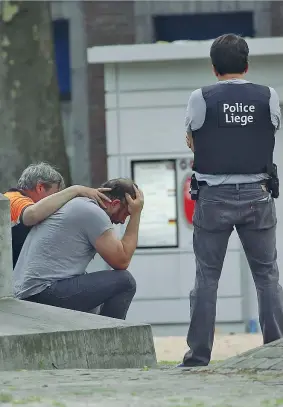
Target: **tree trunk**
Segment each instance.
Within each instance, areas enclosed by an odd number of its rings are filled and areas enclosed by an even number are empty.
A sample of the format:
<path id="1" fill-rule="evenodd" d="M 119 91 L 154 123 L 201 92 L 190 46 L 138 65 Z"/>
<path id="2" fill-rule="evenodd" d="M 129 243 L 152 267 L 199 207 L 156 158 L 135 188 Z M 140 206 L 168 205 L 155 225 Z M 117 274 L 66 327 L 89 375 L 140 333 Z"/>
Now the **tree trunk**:
<path id="1" fill-rule="evenodd" d="M 0 3 L 0 121 L 0 191 L 2 192 L 15 185 L 18 178 L 25 167 L 34 162 L 44 161 L 56 166 L 64 177 L 67 186 L 70 182 L 70 176 L 68 160 L 65 148 L 63 128 L 61 118 L 59 95 L 54 55 L 51 19 L 48 1 L 21 1 L 11 2 L 3 0 Z"/>

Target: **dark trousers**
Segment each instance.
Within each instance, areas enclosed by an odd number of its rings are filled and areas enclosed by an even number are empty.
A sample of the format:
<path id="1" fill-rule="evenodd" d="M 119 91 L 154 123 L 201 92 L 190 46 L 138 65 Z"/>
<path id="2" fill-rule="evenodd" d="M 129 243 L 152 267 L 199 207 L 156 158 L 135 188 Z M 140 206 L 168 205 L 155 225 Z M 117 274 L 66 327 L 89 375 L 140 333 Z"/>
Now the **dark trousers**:
<path id="1" fill-rule="evenodd" d="M 188 366 L 207 365 L 210 360 L 214 337 L 218 283 L 221 273 L 230 235 L 235 227 L 243 246 L 250 267 L 257 292 L 259 311 L 259 320 L 265 344 L 283 337 L 283 293 L 279 282 L 279 274 L 277 265 L 276 236 L 276 214 L 274 201 L 263 185 L 256 183 L 251 184 L 223 185 L 212 187 L 201 185 L 199 199 L 196 203 L 194 218 L 194 230 L 193 243 L 196 260 L 196 274 L 195 285 L 190 295 L 190 307 L 191 319 L 187 338 L 187 342 L 190 349 L 184 356 L 184 364 Z"/>
<path id="2" fill-rule="evenodd" d="M 134 278 L 128 271 L 120 270 L 106 270 L 85 274 L 54 282 L 52 285 L 40 293 L 25 299 L 25 300 L 57 307 L 86 312 L 91 312 L 95 308 L 101 305 L 100 315 L 125 320 L 128 310 L 136 291 L 136 283 Z"/>

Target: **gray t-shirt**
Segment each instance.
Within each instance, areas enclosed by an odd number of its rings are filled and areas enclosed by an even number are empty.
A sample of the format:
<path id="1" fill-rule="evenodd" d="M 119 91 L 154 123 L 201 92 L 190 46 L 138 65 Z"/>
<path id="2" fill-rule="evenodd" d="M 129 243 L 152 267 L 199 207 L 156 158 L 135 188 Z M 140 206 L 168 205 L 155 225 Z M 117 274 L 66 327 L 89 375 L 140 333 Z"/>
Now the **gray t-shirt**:
<path id="1" fill-rule="evenodd" d="M 106 231 L 113 228 L 112 222 L 104 210 L 99 207 L 96 202 L 87 198 L 78 197 L 70 201 L 54 214 L 39 224 L 33 227 L 26 239 L 15 267 L 13 276 L 14 282 L 14 292 L 15 296 L 21 299 L 40 293 L 54 282 L 58 280 L 69 278 L 74 276 L 84 274 L 87 266 L 96 253 L 94 246 L 96 239 Z"/>
<path id="2" fill-rule="evenodd" d="M 202 94 L 202 89 L 198 89 L 193 91 L 189 99 L 186 112 L 185 125 L 187 133 L 190 133 L 199 129 L 203 126 L 206 114 L 206 104 Z M 231 175 L 221 175 L 201 174 L 196 172 L 195 174 L 198 181 L 204 181 L 208 183 L 208 185 L 231 184 L 246 183 L 250 183 L 259 181 L 263 179 L 268 178 L 267 174 Z M 279 99 L 276 91 L 272 88 L 270 88 L 271 95 L 270 98 L 270 108 L 271 120 L 276 130 L 280 129 L 281 119 L 281 115 Z M 232 79 L 227 81 L 220 81 L 216 84 L 220 86 L 226 83 L 243 84 L 249 82 L 245 80 L 236 79 Z"/>

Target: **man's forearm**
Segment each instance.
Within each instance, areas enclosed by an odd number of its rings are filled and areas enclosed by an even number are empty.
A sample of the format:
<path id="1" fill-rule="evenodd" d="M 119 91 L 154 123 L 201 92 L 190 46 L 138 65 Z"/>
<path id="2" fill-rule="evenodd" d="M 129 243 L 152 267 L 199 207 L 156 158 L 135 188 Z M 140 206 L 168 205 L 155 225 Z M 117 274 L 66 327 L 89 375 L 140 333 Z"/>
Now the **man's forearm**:
<path id="1" fill-rule="evenodd" d="M 121 240 L 127 260 L 130 262 L 131 259 L 136 249 L 138 241 L 138 236 L 140 220 L 141 213 L 136 213 L 131 215 L 123 237 Z"/>
<path id="2" fill-rule="evenodd" d="M 32 226 L 42 221 L 54 213 L 69 201 L 77 196 L 79 192 L 78 186 L 72 186 L 57 193 L 53 194 L 26 208 L 23 214 L 23 223 L 28 226 Z"/>
<path id="3" fill-rule="evenodd" d="M 193 153 L 194 153 L 194 142 L 193 140 L 192 133 L 187 133 L 187 144 L 189 148 L 190 148 Z"/>

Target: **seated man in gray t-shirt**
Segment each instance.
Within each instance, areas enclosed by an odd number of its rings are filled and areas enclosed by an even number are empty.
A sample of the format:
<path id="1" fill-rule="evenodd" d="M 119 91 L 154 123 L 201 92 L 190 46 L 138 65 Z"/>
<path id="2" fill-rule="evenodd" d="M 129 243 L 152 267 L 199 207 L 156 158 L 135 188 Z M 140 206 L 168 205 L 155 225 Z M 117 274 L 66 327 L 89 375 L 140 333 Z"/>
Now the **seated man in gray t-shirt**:
<path id="1" fill-rule="evenodd" d="M 116 179 L 106 182 L 103 186 L 112 190 L 105 193 L 111 200 L 106 209 L 102 209 L 97 202 L 87 198 L 75 198 L 41 223 L 33 227 L 25 242 L 14 270 L 14 293 L 17 298 L 58 307 L 88 312 L 102 304 L 100 315 L 121 319 L 125 319 L 129 307 L 136 291 L 136 284 L 132 275 L 126 270 L 131 260 L 137 245 L 140 217 L 143 206 L 143 194 L 130 179 Z M 97 252 L 113 269 L 91 273 L 85 272 L 87 266 Z M 123 224 L 128 216 L 131 216 L 122 239 L 117 238 L 113 229 L 113 224 Z"/>

